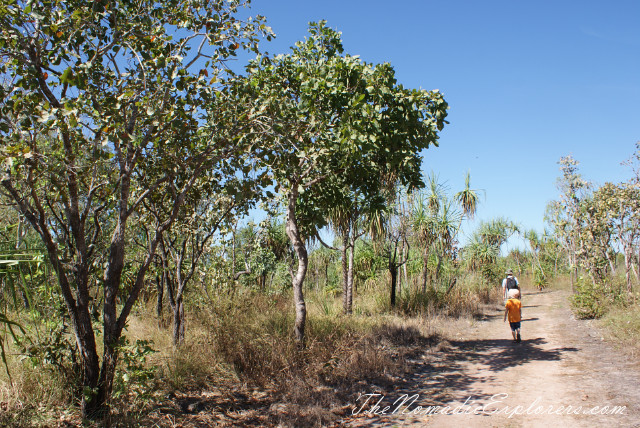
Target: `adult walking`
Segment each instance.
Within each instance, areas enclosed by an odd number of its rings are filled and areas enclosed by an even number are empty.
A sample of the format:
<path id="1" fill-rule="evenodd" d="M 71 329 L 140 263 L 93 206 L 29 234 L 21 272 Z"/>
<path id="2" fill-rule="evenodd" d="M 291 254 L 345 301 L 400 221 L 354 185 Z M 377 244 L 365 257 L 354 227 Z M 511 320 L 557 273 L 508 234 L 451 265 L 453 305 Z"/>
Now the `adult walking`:
<path id="1" fill-rule="evenodd" d="M 514 275 L 512 269 L 507 269 L 506 273 L 506 278 L 503 279 L 502 284 L 502 291 L 503 301 L 507 301 L 508 297 L 509 290 L 513 289 L 517 289 L 521 297 L 522 294 L 519 285 L 518 279 Z"/>

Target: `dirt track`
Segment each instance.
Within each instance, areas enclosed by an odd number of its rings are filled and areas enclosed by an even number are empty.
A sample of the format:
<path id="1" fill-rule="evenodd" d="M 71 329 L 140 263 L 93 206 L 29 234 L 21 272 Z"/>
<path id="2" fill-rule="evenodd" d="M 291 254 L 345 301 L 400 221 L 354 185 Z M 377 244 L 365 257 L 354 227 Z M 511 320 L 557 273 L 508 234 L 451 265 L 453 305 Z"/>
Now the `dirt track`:
<path id="1" fill-rule="evenodd" d="M 522 343 L 513 343 L 508 324 L 503 322 L 503 313 L 499 304 L 489 311 L 484 320 L 470 323 L 460 338 L 412 363 L 413 371 L 396 390 L 369 397 L 368 406 L 363 406 L 366 395 L 354 403 L 356 417 L 349 421 L 348 426 L 469 427 L 640 427 L 640 376 L 637 362 L 622 354 L 606 343 L 588 322 L 575 320 L 569 310 L 566 291 L 552 291 L 528 294 L 526 289 L 523 301 Z M 619 411 L 623 414 L 585 414 Z M 400 405 L 404 393 L 411 399 Z M 450 414 L 433 414 L 443 410 Z"/>

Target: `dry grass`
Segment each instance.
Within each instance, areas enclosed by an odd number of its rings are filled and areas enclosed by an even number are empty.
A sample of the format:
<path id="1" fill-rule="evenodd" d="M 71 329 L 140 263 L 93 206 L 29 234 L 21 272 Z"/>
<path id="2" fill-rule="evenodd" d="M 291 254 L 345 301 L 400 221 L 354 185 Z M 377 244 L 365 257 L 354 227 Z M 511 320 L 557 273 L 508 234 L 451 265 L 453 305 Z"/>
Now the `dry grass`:
<path id="1" fill-rule="evenodd" d="M 43 427 L 52 426 L 52 418 L 59 420 L 65 416 L 65 412 L 74 400 L 68 388 L 62 387 L 67 383 L 56 372 L 42 368 L 33 368 L 24 363 L 15 362 L 11 363 L 12 384 L 3 379 L 0 389 L 0 426 L 7 427 Z"/>
<path id="2" fill-rule="evenodd" d="M 598 320 L 598 325 L 603 331 L 603 335 L 622 352 L 635 359 L 640 355 L 640 293 L 636 292 L 631 296 L 627 294 L 624 276 L 621 273 L 617 276 L 609 279 L 606 297 L 600 304 L 603 314 L 602 318 Z M 570 276 L 566 275 L 556 279 L 549 288 L 558 290 L 572 291 Z"/>
<path id="3" fill-rule="evenodd" d="M 247 294 L 234 301 L 222 299 L 205 310 L 189 311 L 188 342 L 175 353 L 168 348 L 159 353 L 154 361 L 161 366 L 158 373 L 163 383 L 163 395 L 185 403 L 190 399 L 202 408 L 216 405 L 197 397 L 196 392 L 204 390 L 233 391 L 235 403 L 248 407 L 259 405 L 266 420 L 261 419 L 259 424 L 291 426 L 324 426 L 337 418 L 344 407 L 368 383 L 391 384 L 406 372 L 406 359 L 435 342 L 431 329 L 425 319 L 407 319 L 394 314 L 342 316 L 340 299 L 313 292 L 307 294 L 308 314 L 306 346 L 301 350 L 293 339 L 293 311 L 290 296 L 266 296 L 258 294 Z M 141 333 L 152 339 L 163 331 L 136 321 L 130 323 L 129 333 L 134 337 Z M 252 391 L 263 391 L 258 404 L 244 397 L 252 397 Z M 223 393 L 215 398 L 222 401 L 230 395 Z M 158 343 L 168 343 L 163 339 L 158 337 Z"/>
<path id="4" fill-rule="evenodd" d="M 599 322 L 609 340 L 613 342 L 623 352 L 629 355 L 635 360 L 640 353 L 640 292 L 636 291 L 630 295 L 627 291 L 624 275 L 620 275 L 614 278 L 609 286 L 609 297 L 606 302 L 605 314 Z M 638 284 L 631 284 L 635 286 L 635 290 L 639 289 Z"/>
<path id="5" fill-rule="evenodd" d="M 640 305 L 636 303 L 625 307 L 611 308 L 601 321 L 601 324 L 604 328 L 609 339 L 616 343 L 625 352 L 635 359 L 640 355 Z"/>
<path id="6" fill-rule="evenodd" d="M 293 307 L 290 295 L 268 295 L 247 291 L 232 298 L 221 296 L 214 302 L 202 302 L 196 307 L 187 307 L 186 343 L 177 349 L 173 348 L 170 328 L 159 326 L 152 307 L 142 308 L 130 318 L 125 334 L 132 344 L 138 339 L 147 340 L 157 352 L 147 357 L 146 366 L 155 368 L 155 379 L 116 399 L 110 423 L 115 426 L 207 426 L 213 424 L 259 426 L 324 426 L 333 422 L 346 412 L 358 393 L 375 385 L 391 388 L 403 379 L 409 369 L 408 362 L 436 344 L 444 331 L 452 334 L 472 320 L 484 304 L 497 298 L 495 287 L 488 287 L 472 276 L 448 291 L 442 290 L 423 295 L 405 290 L 398 294 L 398 308 L 390 310 L 388 288 L 384 277 L 356 291 L 353 316 L 342 316 L 342 298 L 310 290 L 306 296 L 308 313 L 306 347 L 300 348 L 293 338 Z M 80 424 L 77 408 L 72 407 L 73 398 L 53 371 L 42 368 L 31 370 L 15 365 L 14 389 L 0 390 L 1 412 L 0 426 L 64 426 Z M 134 392 L 144 389 L 147 394 L 142 398 Z"/>

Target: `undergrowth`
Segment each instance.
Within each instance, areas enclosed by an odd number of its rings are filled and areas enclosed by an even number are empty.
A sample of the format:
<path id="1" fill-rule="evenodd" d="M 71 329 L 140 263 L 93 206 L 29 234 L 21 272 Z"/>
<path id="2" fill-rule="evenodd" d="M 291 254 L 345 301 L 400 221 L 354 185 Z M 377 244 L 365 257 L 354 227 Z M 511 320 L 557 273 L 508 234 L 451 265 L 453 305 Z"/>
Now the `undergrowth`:
<path id="1" fill-rule="evenodd" d="M 474 315 L 480 304 L 496 298 L 495 288 L 469 277 L 457 284 L 419 293 L 406 286 L 399 291 L 397 308 L 389 308 L 387 287 L 383 280 L 357 290 L 353 316 L 343 316 L 340 297 L 322 290 L 309 290 L 306 295 L 308 315 L 305 347 L 300 347 L 293 338 L 294 313 L 290 294 L 265 294 L 247 290 L 232 296 L 220 295 L 213 300 L 195 300 L 187 309 L 187 341 L 176 349 L 172 344 L 170 326 L 158 321 L 151 307 L 141 307 L 131 316 L 121 345 L 121 355 L 115 379 L 111 418 L 106 422 L 114 426 L 137 426 L 144 425 L 169 426 L 166 417 L 178 420 L 186 414 L 227 406 L 232 410 L 239 406 L 260 406 L 269 418 L 259 423 L 287 426 L 323 426 L 337 419 L 342 409 L 371 384 L 391 388 L 410 370 L 407 361 L 435 344 L 439 339 L 428 323 L 432 317 L 450 316 L 461 317 Z M 66 426 L 82 425 L 77 406 L 79 398 L 69 385 L 71 381 L 59 367 L 47 363 L 40 353 L 25 359 L 16 354 L 11 360 L 12 381 L 0 389 L 0 426 Z M 219 403 L 214 405 L 199 396 L 219 393 Z M 262 391 L 258 402 L 250 398 L 256 391 Z M 63 363 L 72 366 L 72 360 Z"/>

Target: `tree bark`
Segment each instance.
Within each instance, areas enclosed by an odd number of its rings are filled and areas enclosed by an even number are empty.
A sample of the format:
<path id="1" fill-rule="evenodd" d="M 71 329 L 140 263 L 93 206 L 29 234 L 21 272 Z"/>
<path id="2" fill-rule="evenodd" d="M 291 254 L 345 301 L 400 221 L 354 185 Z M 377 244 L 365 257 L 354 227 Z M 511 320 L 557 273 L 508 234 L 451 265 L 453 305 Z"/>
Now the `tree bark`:
<path id="1" fill-rule="evenodd" d="M 425 251 L 423 262 L 422 283 L 422 289 L 423 293 L 426 293 L 427 288 L 428 270 L 428 252 Z"/>
<path id="2" fill-rule="evenodd" d="M 164 274 L 161 279 L 160 276 L 156 274 L 157 294 L 156 310 L 157 314 L 158 322 L 161 327 L 163 318 L 163 308 L 164 286 Z"/>
<path id="3" fill-rule="evenodd" d="M 349 273 L 348 272 L 349 268 L 348 267 L 349 233 L 347 229 L 342 238 L 341 259 L 342 272 L 343 286 L 343 309 L 345 314 L 349 314 L 348 305 L 348 286 L 349 282 L 348 277 Z"/>
<path id="4" fill-rule="evenodd" d="M 353 298 L 354 271 L 354 259 L 355 247 L 355 243 L 352 239 L 350 246 L 349 253 L 348 268 L 346 298 L 347 303 L 345 309 L 345 313 L 348 315 L 352 314 Z"/>
<path id="5" fill-rule="evenodd" d="M 404 283 L 405 287 L 409 287 L 408 272 L 407 265 L 406 263 L 402 265 Z M 403 241 L 402 249 L 402 253 L 401 259 L 404 260 L 409 257 L 408 256 L 408 249 L 404 242 Z"/>
<path id="6" fill-rule="evenodd" d="M 391 282 L 390 293 L 390 305 L 393 309 L 394 308 L 396 304 L 396 297 L 397 275 L 397 266 L 393 263 L 389 265 L 390 278 Z"/>
<path id="7" fill-rule="evenodd" d="M 184 316 L 184 308 L 182 296 L 180 295 L 176 302 L 176 305 L 173 311 L 173 341 L 175 346 L 179 346 L 184 340 L 185 335 Z"/>
<path id="8" fill-rule="evenodd" d="M 298 194 L 297 183 L 293 184 L 288 196 L 286 232 L 293 246 L 295 252 L 298 258 L 298 264 L 297 269 L 292 278 L 293 295 L 296 315 L 295 319 L 294 334 L 299 346 L 304 346 L 306 315 L 306 306 L 303 293 L 303 284 L 308 266 L 308 255 L 307 250 L 299 230 L 296 215 L 296 205 Z"/>
<path id="9" fill-rule="evenodd" d="M 628 293 L 632 293 L 631 276 L 630 277 L 631 269 L 631 256 L 630 252 L 626 251 L 624 252 L 625 264 L 625 276 L 627 289 Z"/>

